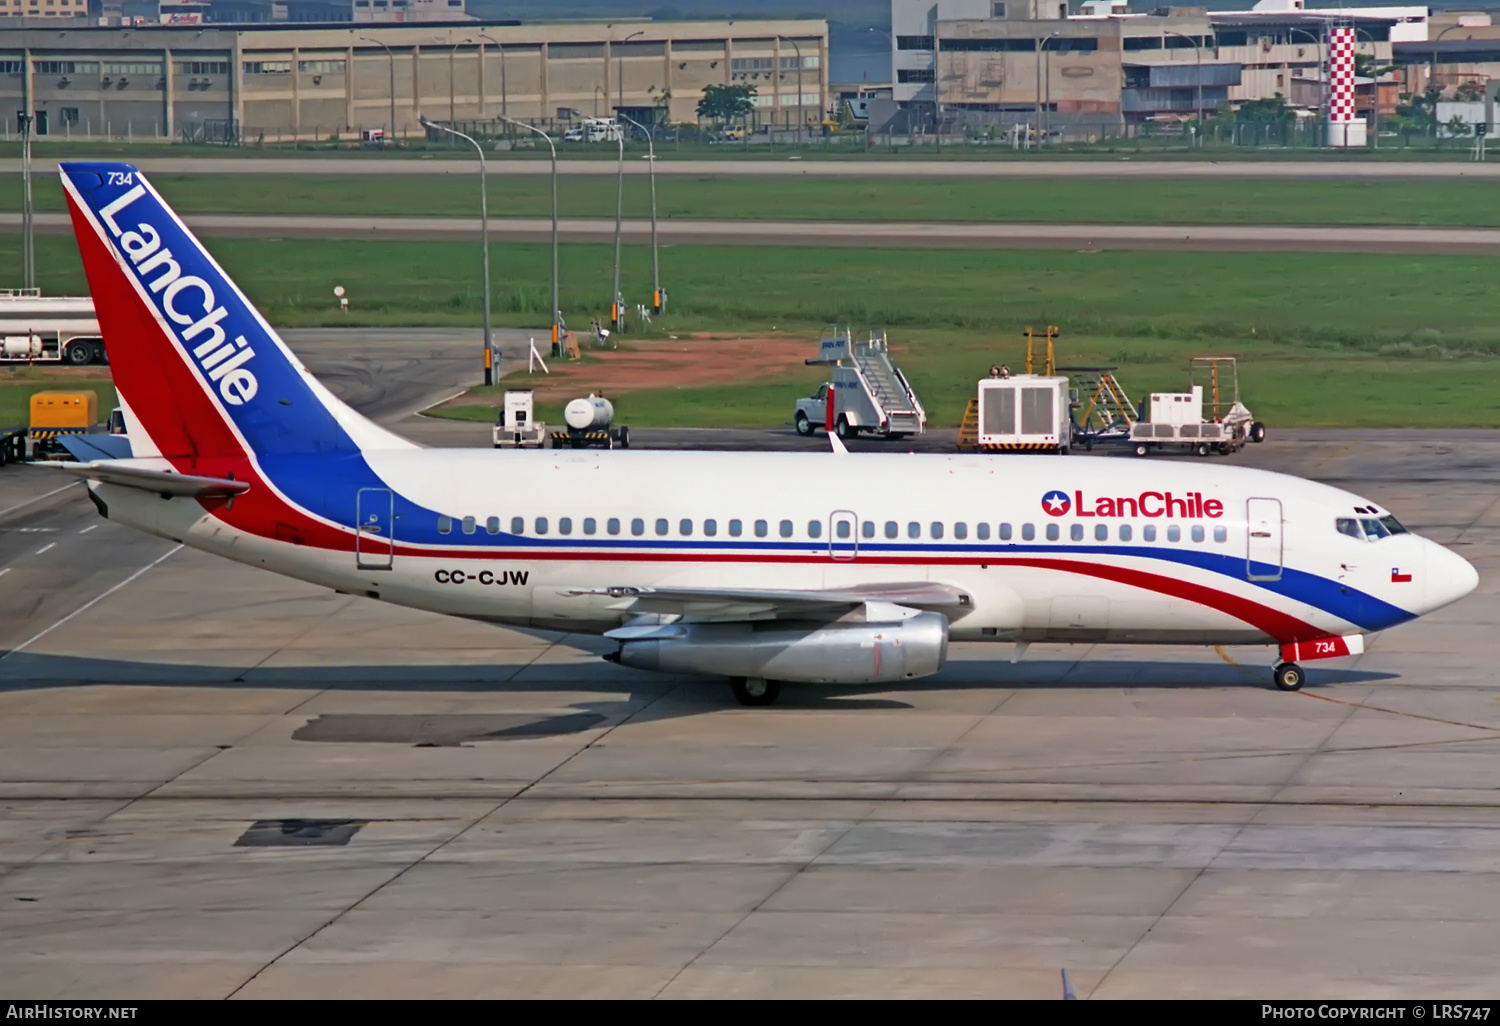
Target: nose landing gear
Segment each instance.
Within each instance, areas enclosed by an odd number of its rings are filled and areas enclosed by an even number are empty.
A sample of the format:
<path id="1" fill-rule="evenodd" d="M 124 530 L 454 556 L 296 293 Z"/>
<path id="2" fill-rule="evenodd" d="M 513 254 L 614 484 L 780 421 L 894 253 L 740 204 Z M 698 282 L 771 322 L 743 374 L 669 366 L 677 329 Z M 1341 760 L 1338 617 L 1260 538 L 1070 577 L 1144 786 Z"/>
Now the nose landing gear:
<path id="1" fill-rule="evenodd" d="M 1305 682 L 1305 675 L 1301 667 L 1294 663 L 1284 662 L 1276 665 L 1273 672 L 1273 679 L 1277 688 L 1284 691 L 1293 692 L 1300 690 Z"/>

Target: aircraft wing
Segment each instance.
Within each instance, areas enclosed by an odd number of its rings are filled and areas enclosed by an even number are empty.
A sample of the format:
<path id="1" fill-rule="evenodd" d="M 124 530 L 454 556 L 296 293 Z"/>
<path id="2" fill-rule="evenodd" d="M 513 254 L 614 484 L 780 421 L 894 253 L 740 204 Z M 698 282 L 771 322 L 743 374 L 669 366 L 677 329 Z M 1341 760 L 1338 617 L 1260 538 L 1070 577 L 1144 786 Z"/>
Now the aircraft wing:
<path id="1" fill-rule="evenodd" d="M 67 462 L 55 464 L 59 469 L 88 480 L 134 488 L 167 496 L 214 497 L 231 497 L 247 492 L 251 486 L 248 482 L 183 474 L 137 466 L 126 465 L 122 460 L 96 460 L 89 462 Z"/>
<path id="2" fill-rule="evenodd" d="M 933 611 L 951 615 L 971 608 L 971 596 L 953 586 L 926 582 L 886 584 L 836 589 L 801 590 L 622 586 L 569 590 L 570 595 L 604 595 L 622 600 L 611 608 L 644 614 L 664 614 L 700 620 L 767 619 L 800 615 L 837 616 L 864 606 L 868 619 L 902 620 L 919 611 Z"/>

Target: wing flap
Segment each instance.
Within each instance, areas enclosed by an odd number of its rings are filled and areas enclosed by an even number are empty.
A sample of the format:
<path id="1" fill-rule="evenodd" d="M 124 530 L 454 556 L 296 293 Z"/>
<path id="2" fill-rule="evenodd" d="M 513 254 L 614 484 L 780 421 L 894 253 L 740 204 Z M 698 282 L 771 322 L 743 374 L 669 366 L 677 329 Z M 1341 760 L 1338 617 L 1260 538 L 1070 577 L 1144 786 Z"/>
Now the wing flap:
<path id="1" fill-rule="evenodd" d="M 233 497 L 249 490 L 250 483 L 238 480 L 190 475 L 129 465 L 117 460 L 95 461 L 85 463 L 65 462 L 53 465 L 64 471 L 87 480 L 133 488 L 172 497 Z"/>
<path id="2" fill-rule="evenodd" d="M 758 619 L 801 614 L 815 615 L 840 614 L 862 606 L 879 618 L 903 619 L 902 610 L 934 611 L 951 615 L 972 607 L 972 597 L 954 586 L 927 582 L 884 584 L 854 588 L 806 590 L 798 589 L 747 589 L 623 586 L 569 590 L 567 594 L 577 596 L 606 596 L 622 600 L 609 608 L 640 613 L 670 614 L 721 620 Z"/>

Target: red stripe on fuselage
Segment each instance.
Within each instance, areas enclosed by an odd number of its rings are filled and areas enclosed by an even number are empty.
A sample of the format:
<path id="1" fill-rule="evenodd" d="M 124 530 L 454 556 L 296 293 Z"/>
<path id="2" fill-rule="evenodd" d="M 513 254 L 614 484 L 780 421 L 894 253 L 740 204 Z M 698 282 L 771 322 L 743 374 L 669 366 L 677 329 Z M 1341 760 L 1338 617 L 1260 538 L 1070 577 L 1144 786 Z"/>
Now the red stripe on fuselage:
<path id="1" fill-rule="evenodd" d="M 200 505 L 218 519 L 242 531 L 266 538 L 278 538 L 278 525 L 307 544 L 338 551 L 353 551 L 353 535 L 325 524 L 284 501 L 267 483 L 175 342 L 167 333 L 106 241 L 71 195 L 66 196 L 102 335 L 106 340 L 114 383 L 164 457 L 181 473 L 249 481 L 253 487 L 234 501 L 231 509 L 223 499 L 199 500 Z"/>

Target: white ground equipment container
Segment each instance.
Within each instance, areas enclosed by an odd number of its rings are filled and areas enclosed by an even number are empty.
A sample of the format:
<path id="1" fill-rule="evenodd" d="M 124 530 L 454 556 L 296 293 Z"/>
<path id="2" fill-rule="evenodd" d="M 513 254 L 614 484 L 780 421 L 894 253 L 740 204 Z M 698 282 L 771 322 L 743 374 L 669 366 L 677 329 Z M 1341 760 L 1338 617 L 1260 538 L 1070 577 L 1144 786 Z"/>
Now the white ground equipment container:
<path id="1" fill-rule="evenodd" d="M 829 366 L 831 380 L 810 397 L 796 400 L 794 422 L 799 434 L 810 435 L 819 427 L 830 427 L 843 439 L 865 431 L 891 438 L 903 438 L 926 431 L 926 413 L 909 383 L 891 357 L 885 334 L 872 332 L 866 339 L 855 341 L 846 325 L 827 328 L 820 339 L 818 357 L 805 362 L 811 366 Z M 834 403 L 831 411 L 828 405 L 830 395 Z"/>
<path id="2" fill-rule="evenodd" d="M 978 419 L 977 446 L 982 451 L 1066 453 L 1071 445 L 1072 426 L 1067 376 L 1022 375 L 983 379 L 978 384 Z"/>
<path id="3" fill-rule="evenodd" d="M 567 404 L 564 411 L 566 430 L 553 432 L 550 437 L 554 444 L 566 444 L 576 448 L 596 446 L 608 448 L 629 448 L 629 432 L 627 427 L 612 428 L 614 412 L 613 405 L 608 399 L 591 393 L 588 397 L 575 399 Z"/>
<path id="4" fill-rule="evenodd" d="M 0 363 L 63 363 L 76 366 L 107 362 L 104 341 L 101 335 L 91 297 L 42 297 L 33 290 L 0 290 Z"/>
<path id="5" fill-rule="evenodd" d="M 494 428 L 494 448 L 551 448 L 551 440 L 547 433 L 545 423 L 534 421 L 534 405 L 533 394 L 530 389 L 518 390 L 509 390 L 505 393 L 502 416 Z"/>
<path id="6" fill-rule="evenodd" d="M 1191 375 L 1195 380 L 1186 393 L 1151 393 L 1147 405 L 1148 419 L 1139 420 L 1131 427 L 1129 440 L 1137 456 L 1146 456 L 1155 451 L 1193 452 L 1201 456 L 1234 452 L 1249 442 L 1262 442 L 1267 431 L 1239 399 L 1236 360 L 1231 357 L 1199 357 L 1191 360 Z M 1205 385 L 1196 381 L 1205 378 L 1208 392 L 1205 397 Z M 1205 417 L 1205 398 L 1209 402 L 1209 412 Z"/>

